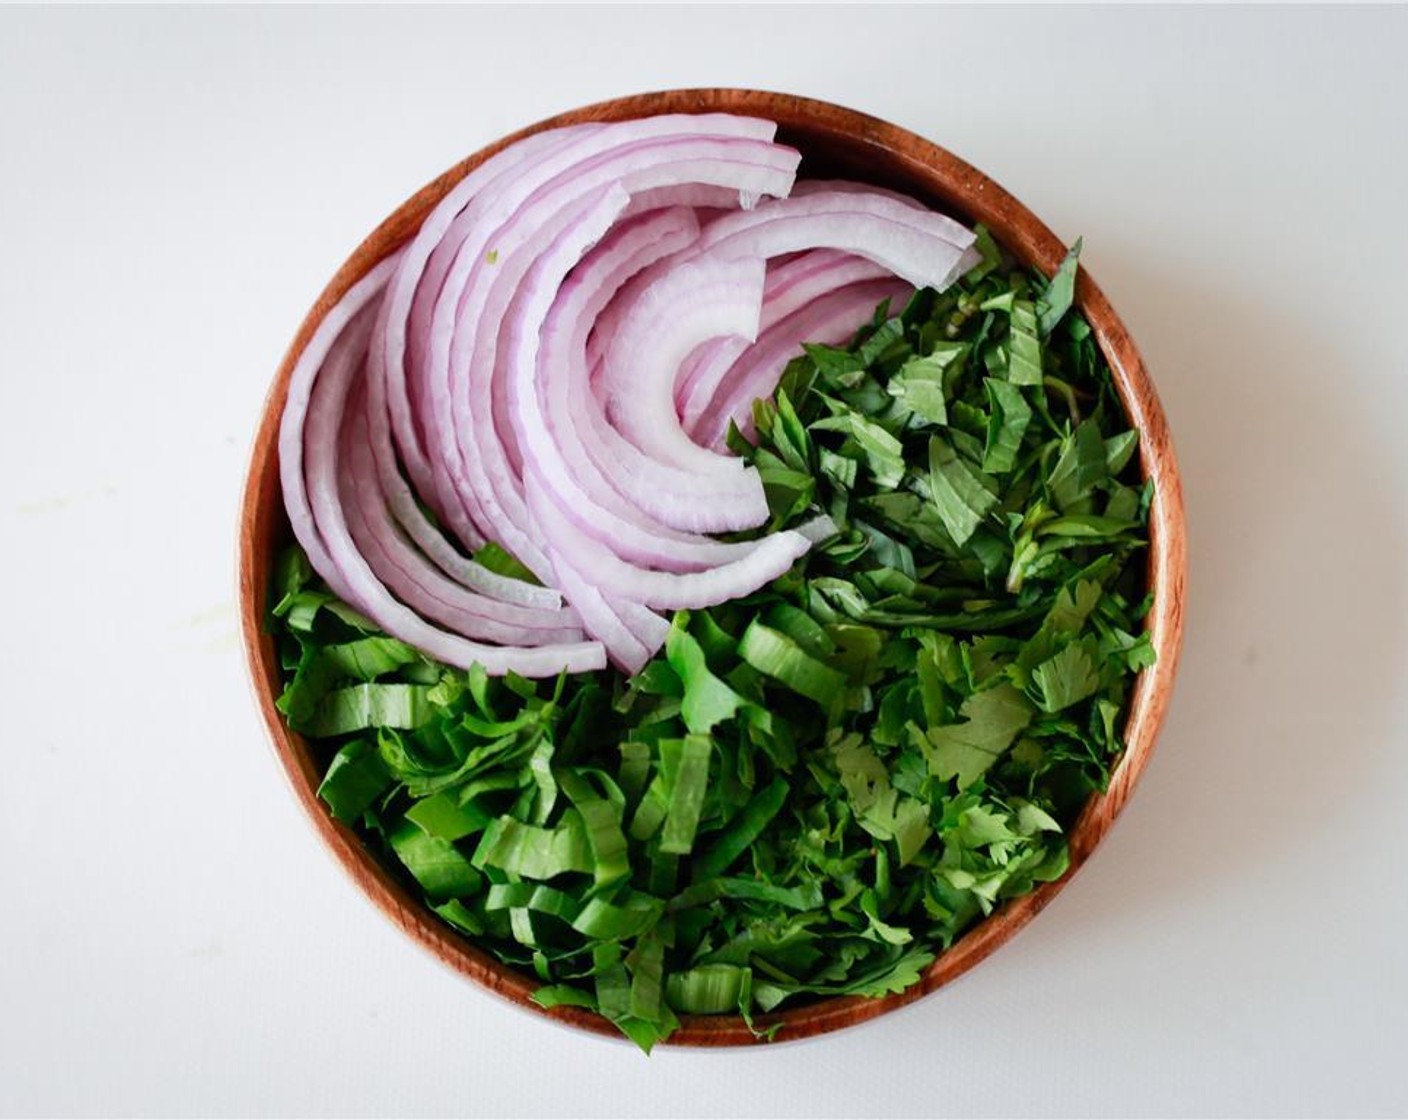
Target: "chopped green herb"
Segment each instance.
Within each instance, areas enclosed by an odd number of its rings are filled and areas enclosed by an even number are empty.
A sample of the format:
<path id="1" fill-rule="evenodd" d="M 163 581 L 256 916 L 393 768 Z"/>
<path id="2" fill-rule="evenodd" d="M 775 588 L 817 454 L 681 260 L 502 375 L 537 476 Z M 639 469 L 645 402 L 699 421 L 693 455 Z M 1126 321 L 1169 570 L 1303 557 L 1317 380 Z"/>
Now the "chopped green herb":
<path id="1" fill-rule="evenodd" d="M 1066 829 L 1121 755 L 1120 722 L 1134 676 L 1154 655 L 1140 626 L 1146 598 L 1140 561 L 1151 493 L 1135 474 L 1137 447 L 1090 329 L 1073 304 L 1079 242 L 1050 281 L 1017 269 L 983 230 L 979 264 L 946 293 L 922 292 L 896 317 L 883 307 L 848 347 L 808 345 L 783 376 L 784 389 L 756 405 L 757 444 L 732 433 L 730 445 L 761 471 L 776 529 L 828 513 L 839 529 L 773 584 L 741 601 L 674 615 L 664 650 L 630 681 L 614 670 L 540 682 L 447 669 L 387 636 L 328 592 L 297 548 L 281 558 L 272 581 L 270 618 L 287 676 L 279 707 L 326 767 L 318 795 L 449 925 L 501 960 L 539 978 L 538 1004 L 594 1009 L 646 1050 L 672 1033 L 679 1014 L 761 1014 L 804 999 L 901 992 L 985 913 L 1067 870 Z M 475 559 L 507 577 L 533 578 L 511 555 L 490 544 Z"/>

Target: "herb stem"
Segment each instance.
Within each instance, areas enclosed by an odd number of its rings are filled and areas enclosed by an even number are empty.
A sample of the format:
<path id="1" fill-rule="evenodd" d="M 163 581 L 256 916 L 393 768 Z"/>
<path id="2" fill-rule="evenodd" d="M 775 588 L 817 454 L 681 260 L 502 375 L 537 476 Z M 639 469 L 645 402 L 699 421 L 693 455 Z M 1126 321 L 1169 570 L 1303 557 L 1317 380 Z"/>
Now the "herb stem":
<path id="1" fill-rule="evenodd" d="M 1068 382 L 1048 374 L 1043 377 L 1043 384 L 1045 388 L 1053 392 L 1062 398 L 1069 412 L 1074 425 L 1079 425 L 1083 419 L 1076 397 L 1076 392 Z"/>

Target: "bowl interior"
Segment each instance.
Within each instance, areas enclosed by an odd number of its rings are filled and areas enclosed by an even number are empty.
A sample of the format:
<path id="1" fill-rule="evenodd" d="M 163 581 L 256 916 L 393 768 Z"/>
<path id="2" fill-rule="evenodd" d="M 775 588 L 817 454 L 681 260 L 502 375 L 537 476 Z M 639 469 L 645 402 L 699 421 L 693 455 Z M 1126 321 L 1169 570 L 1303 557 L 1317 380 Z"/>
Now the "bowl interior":
<path id="1" fill-rule="evenodd" d="M 809 178 L 846 177 L 907 192 L 962 221 L 983 223 L 1022 263 L 1051 275 L 1066 253 L 1064 244 L 1008 192 L 951 153 L 896 126 L 838 106 L 794 96 L 750 90 L 703 89 L 639 95 L 585 107 L 531 126 L 473 155 L 413 195 L 356 249 L 314 304 L 281 364 L 268 397 L 249 467 L 240 526 L 240 600 L 243 636 L 255 692 L 277 755 L 312 823 L 343 867 L 383 912 L 443 961 L 487 988 L 535 1012 L 592 1031 L 614 1035 L 616 1029 L 591 1012 L 565 1007 L 546 1012 L 529 1001 L 537 982 L 503 965 L 442 923 L 368 852 L 351 830 L 331 819 L 316 798 L 321 768 L 305 739 L 289 730 L 273 704 L 281 688 L 278 661 L 264 621 L 272 561 L 291 538 L 278 479 L 277 432 L 293 364 L 323 316 L 356 280 L 408 238 L 443 195 L 477 164 L 514 140 L 547 128 L 590 120 L 618 120 L 668 112 L 732 112 L 776 120 L 780 139 L 803 151 L 802 175 Z M 1135 682 L 1125 736 L 1127 747 L 1106 792 L 1091 797 L 1069 834 L 1071 868 L 1064 877 L 1003 905 L 937 958 L 920 983 L 900 994 L 878 999 L 847 997 L 819 1001 L 761 1018 L 761 1026 L 778 1025 L 777 1039 L 799 1038 L 863 1021 L 919 998 L 962 974 L 1008 940 L 1055 896 L 1105 836 L 1149 759 L 1167 704 L 1180 653 L 1185 571 L 1184 516 L 1180 481 L 1167 425 L 1151 380 L 1127 331 L 1087 271 L 1082 268 L 1075 295 L 1110 365 L 1129 419 L 1140 432 L 1140 470 L 1155 483 L 1148 554 L 1148 582 L 1155 596 L 1146 623 L 1159 660 Z M 753 1043 L 756 1037 L 737 1016 L 685 1016 L 670 1044 L 715 1046 Z"/>

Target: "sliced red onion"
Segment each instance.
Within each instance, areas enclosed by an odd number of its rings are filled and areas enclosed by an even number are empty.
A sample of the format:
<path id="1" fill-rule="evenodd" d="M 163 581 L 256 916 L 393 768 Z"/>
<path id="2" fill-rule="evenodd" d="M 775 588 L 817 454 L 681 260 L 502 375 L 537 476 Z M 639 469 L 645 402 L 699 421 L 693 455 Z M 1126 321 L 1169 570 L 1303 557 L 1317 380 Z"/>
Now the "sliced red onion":
<path id="1" fill-rule="evenodd" d="M 862 257 L 831 249 L 814 249 L 770 267 L 760 321 L 761 330 L 766 330 L 820 297 L 853 283 L 890 277 L 884 267 Z"/>
<path id="2" fill-rule="evenodd" d="M 901 192 L 844 179 L 808 179 L 795 184 L 789 197 L 798 198 L 821 193 L 842 193 L 878 196 L 893 200 L 914 210 L 927 211 L 927 207 L 916 199 Z M 971 244 L 973 232 L 954 222 L 955 245 L 961 243 L 966 238 Z"/>
<path id="3" fill-rule="evenodd" d="M 611 162 L 596 161 L 567 187 L 545 185 L 528 200 L 535 206 L 530 224 L 527 207 L 501 229 L 473 244 L 494 242 L 494 264 L 460 247 L 460 259 L 468 259 L 463 279 L 452 269 L 439 302 L 438 316 L 450 316 L 451 293 L 459 293 L 457 305 L 476 307 L 484 323 L 497 322 L 521 277 L 520 249 L 529 248 L 514 238 L 548 238 L 560 217 L 547 217 L 549 200 L 558 205 L 595 182 L 608 182 L 608 172 L 621 175 L 622 186 L 649 188 L 656 179 L 670 180 L 686 167 L 693 176 L 712 176 L 741 189 L 749 179 L 776 193 L 790 185 L 797 154 L 748 141 L 673 139 L 646 152 L 628 147 Z M 450 352 L 444 357 L 450 378 L 438 374 L 432 382 L 443 396 L 431 405 L 432 428 L 437 430 L 448 475 L 482 519 L 493 514 L 498 539 L 538 572 L 543 558 L 525 529 L 515 477 L 513 456 L 504 441 L 505 427 L 474 403 L 489 397 L 500 414 L 503 409 L 503 383 L 490 369 L 498 364 L 496 331 L 466 329 L 461 318 Z M 677 506 L 690 511 L 677 526 L 689 530 L 718 530 L 756 524 L 767 516 L 760 485 L 754 480 L 715 491 L 687 475 L 669 480 L 680 493 L 663 515 L 668 522 Z M 650 468 L 650 461 L 642 462 L 614 434 L 602 433 L 611 453 L 604 460 L 623 459 L 625 468 Z M 474 456 L 445 445 L 454 431 L 469 431 Z M 741 512 L 723 518 L 707 516 L 722 505 Z M 440 360 L 435 348 L 442 332 L 432 332 L 431 366 Z M 644 502 L 654 501 L 658 484 L 653 479 Z M 752 166 L 742 161 L 742 155 L 756 160 Z"/>
<path id="4" fill-rule="evenodd" d="M 759 330 L 765 332 L 778 322 L 820 297 L 850 284 L 888 275 L 884 267 L 864 258 L 829 249 L 817 249 L 769 266 Z M 680 424 L 691 432 L 706 410 L 726 373 L 747 348 L 728 345 L 733 340 L 720 340 L 703 353 L 697 365 L 683 374 L 675 397 Z"/>
<path id="5" fill-rule="evenodd" d="M 814 194 L 832 192 L 856 194 L 865 194 L 887 198 L 911 209 L 927 213 L 933 213 L 919 200 L 900 192 L 846 180 L 809 180 L 804 183 L 798 183 L 789 197 L 803 197 Z M 952 279 L 956 279 L 980 263 L 982 258 L 975 246 L 976 236 L 974 232 L 943 215 L 938 214 L 947 223 L 953 244 L 964 247 L 964 252 L 952 274 Z"/>
<path id="6" fill-rule="evenodd" d="M 964 270 L 965 251 L 972 243 L 975 235 L 944 217 L 884 196 L 832 190 L 764 202 L 752 211 L 740 211 L 723 216 L 704 230 L 697 248 L 700 253 L 714 253 L 724 257 L 772 257 L 783 253 L 816 248 L 838 248 L 872 260 L 919 288 L 928 285 L 943 290 Z"/>
<path id="7" fill-rule="evenodd" d="M 335 593 L 355 607 L 361 605 L 335 565 L 316 526 L 305 477 L 305 426 L 314 389 L 325 378 L 350 378 L 353 367 L 370 337 L 376 304 L 400 257 L 394 253 L 376 265 L 344 294 L 341 300 L 325 314 L 299 357 L 292 372 L 280 427 L 279 456 L 282 493 L 293 533 L 303 547 L 314 569 L 326 580 Z"/>
<path id="8" fill-rule="evenodd" d="M 428 618 L 465 637 L 511 645 L 532 645 L 580 641 L 583 637 L 577 614 L 572 609 L 534 610 L 475 593 L 447 578 L 410 545 L 388 513 L 374 474 L 365 409 L 365 394 L 359 392 L 349 406 L 341 432 L 341 500 L 352 537 L 378 579 L 400 600 Z"/>
<path id="9" fill-rule="evenodd" d="M 446 575 L 464 588 L 503 602 L 541 611 L 553 611 L 561 606 L 562 596 L 557 590 L 501 575 L 462 555 L 429 520 L 416 503 L 416 497 L 394 463 L 377 460 L 377 452 L 390 456 L 386 415 L 370 403 L 367 410 L 367 441 L 371 454 L 372 476 L 364 480 L 366 486 L 376 488 L 378 500 L 384 502 L 392 519 L 411 539 L 417 548 Z M 367 380 L 368 388 L 376 384 L 376 373 L 369 368 Z M 375 363 L 376 353 L 374 349 L 368 361 Z"/>
<path id="10" fill-rule="evenodd" d="M 547 552 L 558 585 L 576 605 L 587 628 L 602 644 L 610 661 L 629 674 L 633 675 L 648 663 L 656 648 L 649 648 L 631 631 L 605 596 L 593 586 L 569 563 L 550 546 Z"/>
<path id="11" fill-rule="evenodd" d="M 828 294 L 773 326 L 726 374 L 715 397 L 693 431 L 694 438 L 708 446 L 722 447 L 732 420 L 750 440 L 753 434 L 752 402 L 771 394 L 788 362 L 802 352 L 803 341 L 842 346 L 870 319 L 876 306 L 884 299 L 897 301 L 908 298 L 914 290 L 904 282 L 893 278 L 863 282 Z"/>
<path id="12" fill-rule="evenodd" d="M 755 341 L 734 336 L 726 336 L 712 339 L 696 347 L 681 365 L 677 375 L 674 394 L 676 411 L 682 422 L 686 414 L 686 404 L 698 393 L 706 403 L 723 372 Z"/>
<path id="13" fill-rule="evenodd" d="M 670 621 L 649 608 L 632 600 L 623 599 L 617 601 L 615 608 L 625 624 L 652 655 L 663 647 L 671 627 Z"/>
<path id="14" fill-rule="evenodd" d="M 823 513 L 797 526 L 795 531 L 806 539 L 813 545 L 819 544 L 837 535 L 840 529 L 829 515 Z"/>
<path id="15" fill-rule="evenodd" d="M 388 632 L 453 665 L 541 676 L 614 664 L 633 674 L 663 646 L 670 622 L 656 611 L 711 606 L 756 590 L 837 529 L 825 515 L 794 530 L 732 544 L 703 535 L 763 525 L 769 513 L 758 472 L 716 450 L 731 418 L 748 431 L 753 398 L 770 394 L 782 369 L 803 341 L 844 342 L 883 297 L 900 297 L 920 283 L 941 288 L 975 260 L 972 233 L 902 196 L 835 183 L 793 186 L 798 153 L 773 143 L 772 123 L 718 114 L 585 125 L 536 135 L 494 154 L 452 188 L 403 249 L 370 271 L 324 318 L 294 368 L 280 434 L 281 475 L 291 526 L 328 586 Z M 465 554 L 491 539 L 511 551 L 546 587 L 491 573 Z M 579 642 L 580 626 L 601 642 Z"/>
<path id="16" fill-rule="evenodd" d="M 520 438 L 534 472 L 562 511 L 584 531 L 612 546 L 621 556 L 643 565 L 678 571 L 699 570 L 735 559 L 752 547 L 745 543 L 731 544 L 673 530 L 659 523 L 620 494 L 588 453 L 579 419 L 591 405 L 573 407 L 571 390 L 586 385 L 585 338 L 592 321 L 614 291 L 634 273 L 679 249 L 697 234 L 697 225 L 680 211 L 666 211 L 617 228 L 622 232 L 601 244 L 577 267 L 559 291 L 544 325 L 536 371 L 517 361 L 511 381 Z"/>
<path id="17" fill-rule="evenodd" d="M 759 196 L 752 192 L 744 192 L 707 184 L 688 183 L 671 186 L 651 188 L 635 192 L 622 216 L 624 220 L 653 210 L 683 206 L 696 210 L 729 210 L 750 207 L 757 204 Z"/>
<path id="18" fill-rule="evenodd" d="M 757 186 L 780 194 L 789 188 L 796 163 L 791 152 L 752 139 L 668 135 L 670 123 L 662 117 L 610 130 L 617 143 L 571 166 L 571 174 L 547 178 L 559 162 L 577 154 L 581 144 L 599 145 L 596 136 L 556 151 L 530 174 L 490 188 L 480 223 L 461 246 L 441 292 L 432 324 L 429 365 L 434 452 L 458 493 L 472 507 L 481 529 L 512 551 L 536 574 L 545 575 L 546 559 L 528 532 L 520 488 L 503 438 L 508 423 L 498 424 L 493 409 L 502 407 L 502 391 L 496 389 L 497 345 L 501 318 L 536 249 L 541 250 L 561 226 L 560 207 L 605 184 L 618 181 L 631 190 L 701 179 L 741 189 Z"/>
<path id="19" fill-rule="evenodd" d="M 468 549 L 478 548 L 485 540 L 457 500 L 443 501 L 424 448 L 425 392 L 422 375 L 432 310 L 452 258 L 446 247 L 460 242 L 475 219 L 473 204 L 479 193 L 509 170 L 530 161 L 539 161 L 576 138 L 598 132 L 605 126 L 592 124 L 535 134 L 489 158 L 457 184 L 433 210 L 405 250 L 388 287 L 378 326 L 380 345 L 374 346 L 371 358 L 371 412 L 376 418 L 385 412 L 405 469 L 421 498 L 430 503 Z M 378 439 L 377 462 L 384 483 L 396 459 L 389 442 Z M 396 512 L 429 525 L 413 506 Z M 417 525 L 408 525 L 419 542 L 427 534 Z M 372 430 L 375 438 L 386 425 L 376 422 Z"/>
<path id="20" fill-rule="evenodd" d="M 687 264 L 701 266 L 708 260 L 752 260 L 815 248 L 836 248 L 854 253 L 917 284 L 946 285 L 964 264 L 964 249 L 945 237 L 971 242 L 972 235 L 953 223 L 892 198 L 835 190 L 817 192 L 798 199 L 777 199 L 750 211 L 726 215 L 707 227 Z M 656 394 L 640 386 L 637 395 L 624 395 L 616 381 L 635 385 L 640 376 L 625 377 L 618 354 L 619 340 L 639 311 L 687 262 L 656 266 L 667 271 L 643 284 L 601 345 L 605 348 L 603 367 L 613 371 L 596 385 L 597 396 L 606 399 L 619 426 L 630 440 L 662 461 L 708 473 L 712 460 L 685 452 L 691 443 L 675 409 L 667 411 Z M 693 348 L 669 356 L 677 371 Z M 706 408 L 698 399 L 692 412 L 696 424 Z M 617 448 L 616 459 L 630 459 Z M 716 384 L 723 377 L 710 373 Z"/>
<path id="21" fill-rule="evenodd" d="M 575 527 L 537 485 L 528 485 L 528 499 L 536 521 L 555 540 L 570 542 L 573 565 L 592 586 L 656 609 L 697 609 L 716 605 L 750 593 L 784 573 L 810 546 L 809 540 L 790 530 L 760 538 L 755 549 L 740 559 L 699 573 L 673 573 L 643 569 L 622 559 L 609 548 Z"/>
<path id="22" fill-rule="evenodd" d="M 721 260 L 707 257 L 677 265 L 659 276 L 643 293 L 625 317 L 606 356 L 603 385 L 608 401 L 608 418 L 631 443 L 657 461 L 702 474 L 738 475 L 742 465 L 740 460 L 707 451 L 691 441 L 680 426 L 674 403 L 674 380 L 685 359 L 703 343 L 721 337 L 756 340 L 764 288 L 764 262 L 756 259 Z"/>
<path id="23" fill-rule="evenodd" d="M 570 222 L 530 271 L 509 317 L 505 350 L 510 368 L 516 420 L 530 455 L 526 480 L 530 509 L 547 550 L 553 555 L 554 572 L 566 591 L 579 575 L 602 595 L 600 601 L 593 599 L 582 617 L 592 635 L 603 641 L 618 663 L 633 664 L 636 656 L 634 646 L 621 640 L 624 617 L 607 596 L 654 605 L 672 605 L 646 598 L 655 586 L 667 589 L 659 593 L 680 600 L 715 594 L 714 588 L 740 586 L 757 571 L 781 573 L 806 546 L 805 539 L 769 538 L 740 547 L 740 558 L 705 572 L 685 574 L 649 572 L 620 559 L 617 550 L 574 525 L 568 502 L 560 509 L 561 495 L 548 493 L 538 467 L 552 458 L 551 437 L 537 403 L 534 383 L 540 375 L 539 358 L 543 327 L 566 277 L 593 243 L 602 237 L 629 200 L 619 185 L 587 198 Z M 580 548 L 583 538 L 643 577 L 644 588 L 590 579 L 591 555 Z M 669 575 L 671 582 L 661 582 L 659 575 Z M 719 576 L 730 568 L 738 573 Z"/>
<path id="24" fill-rule="evenodd" d="M 428 655 L 464 669 L 480 663 L 486 671 L 500 675 L 512 671 L 527 676 L 551 676 L 563 671 L 588 671 L 605 665 L 604 648 L 594 642 L 543 645 L 533 648 L 481 644 L 431 625 L 420 614 L 395 599 L 376 575 L 352 538 L 342 501 L 338 455 L 339 431 L 355 379 L 362 373 L 373 320 L 367 309 L 349 325 L 348 346 L 355 359 L 324 364 L 312 388 L 301 433 L 307 502 L 318 534 L 326 548 L 321 557 L 329 566 L 318 570 L 336 592 L 391 634 L 416 646 Z M 386 273 L 382 272 L 378 281 L 384 285 Z"/>
<path id="25" fill-rule="evenodd" d="M 675 530 L 690 533 L 734 532 L 754 528 L 764 523 L 769 515 L 760 476 L 751 468 L 736 472 L 732 478 L 698 475 L 652 460 L 612 428 L 585 384 L 572 382 L 570 408 L 578 416 L 585 449 L 616 491 L 659 523 Z"/>

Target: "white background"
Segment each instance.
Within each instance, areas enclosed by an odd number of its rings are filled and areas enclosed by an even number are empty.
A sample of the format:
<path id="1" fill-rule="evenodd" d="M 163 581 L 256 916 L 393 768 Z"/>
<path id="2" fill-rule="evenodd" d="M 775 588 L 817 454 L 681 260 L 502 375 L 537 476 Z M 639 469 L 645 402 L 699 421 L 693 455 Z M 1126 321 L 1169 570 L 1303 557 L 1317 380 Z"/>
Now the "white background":
<path id="1" fill-rule="evenodd" d="M 1096 1114 L 1401 1114 L 1408 1109 L 1408 448 L 1401 435 L 1408 411 L 1407 10 L 821 9 L 0 10 L 0 571 L 5 589 L 0 637 L 0 1113 L 697 1115 Z M 1000 180 L 1068 239 L 1085 235 L 1088 263 L 1134 331 L 1164 396 L 1183 461 L 1191 526 L 1191 593 L 1184 669 L 1157 757 L 1106 848 L 1024 935 L 954 987 L 885 1020 L 815 1042 L 733 1053 L 637 1052 L 555 1028 L 479 993 L 395 932 L 340 874 L 293 803 L 257 723 L 235 634 L 234 536 L 240 479 L 268 381 L 306 307 L 355 243 L 412 190 L 489 139 L 559 110 L 619 93 L 694 84 L 749 85 L 821 96 L 888 118 L 948 146 Z"/>

